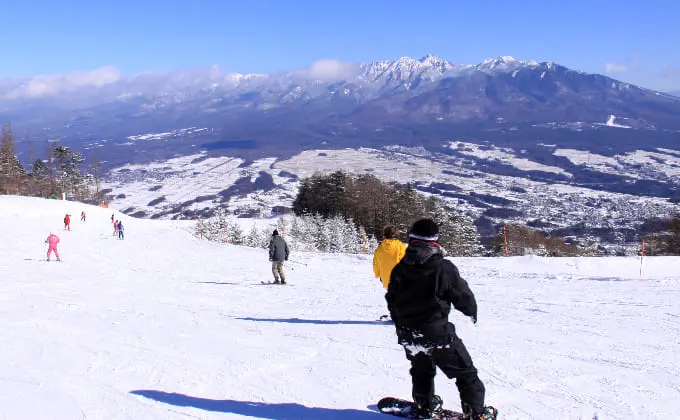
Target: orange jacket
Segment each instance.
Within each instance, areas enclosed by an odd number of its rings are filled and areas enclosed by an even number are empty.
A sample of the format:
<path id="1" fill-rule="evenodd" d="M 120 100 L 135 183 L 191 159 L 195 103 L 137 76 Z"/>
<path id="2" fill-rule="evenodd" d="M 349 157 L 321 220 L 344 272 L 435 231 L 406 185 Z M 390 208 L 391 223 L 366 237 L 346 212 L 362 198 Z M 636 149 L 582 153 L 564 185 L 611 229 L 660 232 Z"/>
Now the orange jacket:
<path id="1" fill-rule="evenodd" d="M 397 239 L 385 239 L 380 244 L 374 253 L 373 262 L 373 270 L 376 278 L 380 278 L 384 288 L 388 287 L 390 280 L 390 275 L 393 268 L 404 256 L 406 249 L 406 245 Z"/>
<path id="2" fill-rule="evenodd" d="M 65 216 L 64 221 L 65 224 L 69 224 L 70 222 L 70 216 L 66 215 L 68 216 Z"/>

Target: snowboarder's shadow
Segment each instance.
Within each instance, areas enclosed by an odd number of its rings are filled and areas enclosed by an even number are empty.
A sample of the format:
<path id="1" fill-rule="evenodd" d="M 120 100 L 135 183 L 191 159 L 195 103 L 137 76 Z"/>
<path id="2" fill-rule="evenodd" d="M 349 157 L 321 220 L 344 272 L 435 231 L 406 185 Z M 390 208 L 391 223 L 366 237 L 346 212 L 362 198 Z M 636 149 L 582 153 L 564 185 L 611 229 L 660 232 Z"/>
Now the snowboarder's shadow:
<path id="1" fill-rule="evenodd" d="M 249 321 L 272 322 L 277 322 L 299 324 L 309 324 L 332 325 L 340 325 L 344 324 L 351 325 L 385 325 L 386 321 L 372 321 L 350 320 L 320 320 L 310 319 L 288 318 L 264 318 L 242 317 L 238 317 L 234 319 Z"/>
<path id="2" fill-rule="evenodd" d="M 377 419 L 378 413 L 351 409 L 334 409 L 318 407 L 309 407 L 294 403 L 269 403 L 246 401 L 226 400 L 216 400 L 189 396 L 177 393 L 170 393 L 154 390 L 133 390 L 131 394 L 142 396 L 160 402 L 176 406 L 197 408 L 208 411 L 237 414 L 256 418 L 290 420 L 307 419 L 311 420 L 324 419 Z"/>

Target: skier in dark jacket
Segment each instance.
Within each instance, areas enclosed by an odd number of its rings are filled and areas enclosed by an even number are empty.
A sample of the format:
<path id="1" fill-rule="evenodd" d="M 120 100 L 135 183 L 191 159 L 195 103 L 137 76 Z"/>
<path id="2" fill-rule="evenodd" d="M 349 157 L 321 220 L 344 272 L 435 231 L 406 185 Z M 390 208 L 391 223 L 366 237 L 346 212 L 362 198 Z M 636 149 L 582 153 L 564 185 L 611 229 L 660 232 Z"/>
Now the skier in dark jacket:
<path id="1" fill-rule="evenodd" d="M 412 395 L 420 416 L 428 419 L 442 404 L 441 398 L 434 395 L 434 377 L 438 366 L 449 379 L 456 378 L 456 384 L 459 391 L 462 409 L 468 419 L 480 420 L 495 419 L 497 412 L 493 407 L 484 407 L 485 390 L 470 356 L 462 341 L 457 337 L 454 325 L 447 321 L 451 305 L 477 323 L 477 307 L 475 297 L 453 263 L 444 259 L 441 247 L 438 243 L 438 227 L 431 219 L 422 219 L 414 223 L 409 234 L 409 243 L 404 258 L 393 268 L 387 292 L 385 296 L 392 319 L 395 323 L 398 341 L 405 349 L 407 359 L 411 362 Z"/>
<path id="2" fill-rule="evenodd" d="M 274 230 L 269 245 L 269 259 L 272 263 L 272 271 L 274 278 L 274 284 L 286 284 L 285 275 L 283 268 L 283 262 L 289 258 L 289 249 L 287 244 L 283 238 L 279 235 L 278 230 Z M 280 281 L 278 280 L 280 275 Z"/>

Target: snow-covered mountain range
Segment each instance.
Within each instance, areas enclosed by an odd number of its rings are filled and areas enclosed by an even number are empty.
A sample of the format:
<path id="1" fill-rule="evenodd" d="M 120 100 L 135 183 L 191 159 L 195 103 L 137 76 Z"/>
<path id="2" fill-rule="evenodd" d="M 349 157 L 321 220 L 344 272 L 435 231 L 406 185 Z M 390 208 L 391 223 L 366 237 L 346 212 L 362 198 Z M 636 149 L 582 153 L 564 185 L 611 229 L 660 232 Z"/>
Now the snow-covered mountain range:
<path id="1" fill-rule="evenodd" d="M 34 139 L 52 138 L 97 156 L 111 172 L 108 186 L 119 208 L 144 217 L 186 217 L 196 211 L 209 214 L 212 206 L 227 205 L 231 210 L 290 205 L 298 179 L 312 167 L 324 171 L 341 168 L 376 173 L 394 182 L 415 182 L 422 191 L 444 196 L 479 218 L 480 228 L 490 235 L 497 223 L 513 219 L 528 220 L 547 229 L 568 229 L 595 219 L 599 222 L 578 229 L 619 230 L 612 240 L 638 240 L 634 226 L 648 215 L 667 215 L 676 211 L 672 200 L 680 197 L 677 169 L 680 150 L 680 98 L 549 62 L 526 61 L 504 56 L 467 66 L 430 55 L 417 59 L 408 57 L 365 63 L 347 63 L 324 59 L 307 68 L 273 74 L 223 73 L 219 68 L 175 73 L 147 73 L 124 79 L 113 69 L 101 69 L 96 73 L 0 82 L 0 120 L 11 121 L 18 133 L 30 132 Z M 646 211 L 630 211 L 625 205 L 639 199 L 654 204 Z M 547 193 L 555 217 L 536 214 Z M 572 198 L 602 196 L 602 200 L 580 200 L 576 210 Z M 176 179 L 183 189 L 179 192 L 163 182 Z M 24 161 L 28 155 L 26 143 L 18 142 Z M 399 164 L 424 170 L 399 171 Z M 216 162 L 229 162 L 203 175 Z M 340 153 L 342 160 L 324 158 Z"/>
<path id="2" fill-rule="evenodd" d="M 206 126 L 217 131 L 220 137 L 269 138 L 276 132 L 303 134 L 307 142 L 332 137 L 344 124 L 353 123 L 362 135 L 391 127 L 422 130 L 431 137 L 439 130 L 425 130 L 426 126 L 474 125 L 575 123 L 594 124 L 614 115 L 628 119 L 629 125 L 638 128 L 680 130 L 680 100 L 671 95 L 644 89 L 603 76 L 576 71 L 552 62 L 521 61 L 508 56 L 486 60 L 476 65 L 457 65 L 441 58 L 429 55 L 418 59 L 408 57 L 365 63 L 347 63 L 330 60 L 319 61 L 307 68 L 275 74 L 224 74 L 217 68 L 184 73 L 142 74 L 127 78 L 106 73 L 93 77 L 34 78 L 0 84 L 0 119 L 74 141 L 92 137 L 119 138 L 151 131 L 161 132 L 192 125 Z"/>

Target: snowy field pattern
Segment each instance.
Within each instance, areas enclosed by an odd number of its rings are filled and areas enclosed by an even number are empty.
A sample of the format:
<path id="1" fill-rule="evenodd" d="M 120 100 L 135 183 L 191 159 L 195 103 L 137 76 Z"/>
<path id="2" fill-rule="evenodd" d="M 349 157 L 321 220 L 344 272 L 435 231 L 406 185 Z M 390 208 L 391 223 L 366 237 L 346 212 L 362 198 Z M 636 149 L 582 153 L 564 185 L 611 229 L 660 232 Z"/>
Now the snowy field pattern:
<path id="1" fill-rule="evenodd" d="M 561 168 L 539 164 L 522 156 L 525 151 L 491 146 L 482 148 L 478 145 L 458 141 L 447 144 L 461 156 L 434 154 L 423 149 L 391 146 L 379 150 L 367 148 L 330 150 L 307 150 L 285 160 L 269 157 L 246 163 L 240 158 L 210 157 L 204 152 L 145 165 L 128 165 L 112 170 L 102 187 L 110 191 L 110 207 L 131 214 L 142 210 L 144 217 L 172 218 L 184 211 L 184 216 L 217 207 L 225 208 L 232 214 L 254 214 L 269 215 L 275 206 L 291 207 L 298 191 L 301 179 L 315 174 L 341 170 L 357 174 L 369 173 L 386 182 L 410 183 L 428 180 L 423 186 L 433 186 L 433 193 L 441 193 L 446 201 L 461 212 L 477 217 L 481 216 L 489 207 L 456 196 L 469 194 L 486 195 L 509 200 L 510 207 L 521 212 L 526 219 L 541 219 L 557 227 L 567 227 L 586 220 L 594 226 L 605 227 L 611 223 L 633 229 L 643 220 L 654 217 L 666 217 L 676 212 L 676 205 L 661 197 L 649 197 L 603 191 L 561 183 L 549 183 L 522 177 L 484 173 L 472 158 L 491 164 L 502 163 L 523 171 L 540 171 L 573 176 Z M 680 179 L 680 159 L 669 148 L 653 152 L 638 151 L 612 158 L 571 149 L 554 149 L 554 155 L 566 157 L 573 163 L 601 172 L 641 179 L 661 179 L 676 184 Z M 623 210 L 624 217 L 607 216 L 606 220 L 587 220 L 590 213 L 614 203 L 620 210 L 634 200 L 636 207 Z M 223 201 L 220 195 L 229 188 L 241 184 L 237 191 L 231 191 Z M 260 176 L 269 179 L 263 183 L 256 182 Z M 550 202 L 548 210 L 542 207 Z M 546 217 L 551 209 L 555 213 Z M 555 145 L 544 145 L 552 149 Z"/>
<path id="2" fill-rule="evenodd" d="M 62 201 L 0 196 L 0 280 L 0 419 L 107 419 L 386 419 L 373 410 L 382 395 L 410 397 L 409 365 L 395 339 L 394 326 L 376 320 L 385 312 L 384 291 L 372 274 L 370 256 L 293 253 L 286 267 L 290 286 L 262 286 L 271 276 L 266 250 L 211 243 L 193 238 L 189 222 L 133 219 L 115 212 L 125 225 L 125 241 L 113 238 L 110 222 L 111 210 Z M 452 318 L 487 387 L 487 403 L 498 407 L 502 419 L 672 419 L 680 413 L 680 257 L 646 257 L 641 276 L 639 258 L 562 258 L 513 257 L 453 259 L 477 296 L 480 322 L 476 327 L 457 311 Z M 437 391 L 450 409 L 460 409 L 455 384 L 440 373 L 436 379 Z M 51 230 L 61 237 L 62 263 L 45 261 L 45 239 Z M 72 231 L 63 232 L 62 219 L 67 212 L 73 215 Z M 84 208 L 89 215 L 86 223 L 77 217 Z"/>

